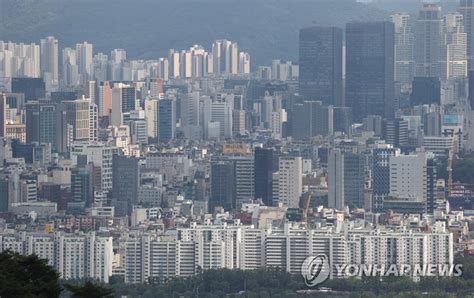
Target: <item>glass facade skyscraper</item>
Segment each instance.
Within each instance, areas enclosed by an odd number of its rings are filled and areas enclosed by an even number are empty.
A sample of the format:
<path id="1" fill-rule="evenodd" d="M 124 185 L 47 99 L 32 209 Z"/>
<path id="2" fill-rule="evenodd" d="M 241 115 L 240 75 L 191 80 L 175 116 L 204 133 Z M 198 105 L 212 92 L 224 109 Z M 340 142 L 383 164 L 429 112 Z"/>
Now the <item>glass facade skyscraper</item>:
<path id="1" fill-rule="evenodd" d="M 385 21 L 383 22 L 360 22 L 347 24 L 346 30 L 346 106 L 352 108 L 354 120 L 359 122 L 368 115 L 378 115 L 393 119 L 394 109 L 394 24 L 390 22 Z"/>
<path id="2" fill-rule="evenodd" d="M 305 100 L 320 101 L 325 105 L 343 106 L 342 60 L 343 56 L 343 34 L 342 29 L 334 27 L 308 27 L 300 30 L 299 39 L 299 80 L 300 92 Z"/>

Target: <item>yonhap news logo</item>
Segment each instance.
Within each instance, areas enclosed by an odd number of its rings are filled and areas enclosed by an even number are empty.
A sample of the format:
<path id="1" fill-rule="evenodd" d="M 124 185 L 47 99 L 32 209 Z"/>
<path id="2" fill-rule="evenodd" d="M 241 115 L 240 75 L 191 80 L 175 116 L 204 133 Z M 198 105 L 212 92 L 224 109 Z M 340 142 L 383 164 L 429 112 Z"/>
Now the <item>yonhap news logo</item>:
<path id="1" fill-rule="evenodd" d="M 327 255 L 323 254 L 319 254 L 319 255 L 307 257 L 304 261 L 301 267 L 301 273 L 304 279 L 305 283 L 308 287 L 313 287 L 324 282 L 329 278 L 331 271 L 331 267 Z"/>
<path id="2" fill-rule="evenodd" d="M 301 266 L 301 273 L 305 282 L 308 287 L 314 287 L 322 283 L 332 276 L 345 277 L 382 277 L 395 276 L 430 277 L 458 277 L 462 275 L 462 264 L 373 264 L 331 264 L 326 254 L 319 254 L 315 256 L 310 256 L 305 259 Z"/>

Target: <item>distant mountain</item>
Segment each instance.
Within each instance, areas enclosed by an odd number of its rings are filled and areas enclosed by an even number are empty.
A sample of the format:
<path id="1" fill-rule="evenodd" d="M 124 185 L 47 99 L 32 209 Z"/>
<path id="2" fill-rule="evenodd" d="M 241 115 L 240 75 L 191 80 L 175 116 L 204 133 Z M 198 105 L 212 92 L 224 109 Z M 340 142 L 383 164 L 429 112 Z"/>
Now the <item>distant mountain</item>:
<path id="1" fill-rule="evenodd" d="M 358 20 L 376 20 L 387 19 L 389 14 L 379 8 L 358 3 L 354 0 L 0 0 L 0 40 L 8 40 L 28 42 L 38 42 L 40 38 L 51 35 L 59 39 L 60 47 L 72 46 L 77 42 L 87 41 L 93 43 L 95 52 L 101 51 L 107 53 L 114 48 L 125 48 L 130 58 L 155 58 L 166 55 L 169 48 L 183 49 L 195 44 L 201 44 L 209 49 L 212 41 L 221 37 L 237 41 L 240 49 L 247 51 L 251 54 L 253 65 L 267 63 L 276 58 L 298 60 L 298 29 L 314 24 L 343 26 L 346 22 Z"/>
<path id="2" fill-rule="evenodd" d="M 423 3 L 430 2 L 426 0 L 372 0 L 368 5 L 381 9 L 393 12 L 400 12 L 417 13 L 420 9 L 422 7 Z M 437 0 L 435 1 L 430 1 L 433 3 L 437 3 L 441 6 L 444 13 L 455 12 L 460 2 L 459 0 Z"/>

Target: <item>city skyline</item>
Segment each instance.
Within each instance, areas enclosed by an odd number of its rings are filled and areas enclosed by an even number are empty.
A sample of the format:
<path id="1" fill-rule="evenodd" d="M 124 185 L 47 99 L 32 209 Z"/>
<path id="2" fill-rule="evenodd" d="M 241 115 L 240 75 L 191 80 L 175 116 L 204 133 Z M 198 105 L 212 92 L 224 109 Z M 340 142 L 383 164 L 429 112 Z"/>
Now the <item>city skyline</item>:
<path id="1" fill-rule="evenodd" d="M 227 296 L 372 295 L 376 296 L 461 295 L 471 294 L 474 253 L 474 78 L 472 50 L 474 0 L 462 0 L 409 4 L 391 0 L 363 1 L 302 0 L 289 5 L 285 0 L 265 3 L 244 1 L 236 8 L 231 0 L 225 11 L 216 0 L 200 1 L 204 12 L 187 0 L 177 9 L 165 0 L 154 18 L 133 22 L 137 11 L 151 10 L 157 4 L 143 0 L 142 4 L 117 0 L 130 6 L 108 6 L 107 11 L 136 29 L 132 35 L 118 24 L 112 26 L 123 35 L 117 40 L 109 29 L 106 41 L 95 42 L 104 32 L 95 12 L 85 15 L 84 34 L 64 37 L 62 26 L 31 43 L 0 40 L 0 277 L 0 296 L 44 296 L 77 295 L 88 290 L 87 296 Z M 185 35 L 171 22 L 161 26 L 163 11 L 176 18 L 194 14 L 193 24 Z M 324 17 L 315 22 L 307 11 L 287 28 L 287 19 L 298 9 L 312 10 L 316 2 Z M 52 6 L 51 18 L 61 9 L 72 21 L 76 12 L 72 6 L 93 0 L 76 0 Z M 25 8 L 36 9 L 40 17 L 52 3 L 15 5 L 7 1 L 5 7 L 20 14 Z M 34 37 L 38 25 L 49 26 L 50 18 L 36 24 L 35 19 L 23 29 Z M 151 59 L 135 59 L 144 35 L 150 40 L 143 48 Z M 278 20 L 282 10 L 288 14 L 270 28 L 252 23 Z M 11 33 L 19 30 L 9 15 L 6 27 Z M 251 33 L 236 32 L 231 23 L 241 23 L 240 30 L 252 27 Z M 222 25 L 221 16 L 228 15 L 229 25 Z M 265 35 L 269 30 L 280 31 L 280 36 Z M 195 31 L 213 29 L 204 37 Z M 216 18 L 206 18 L 210 11 L 216 11 Z M 157 35 L 146 34 L 153 26 Z M 291 49 L 297 49 L 297 59 Z"/>

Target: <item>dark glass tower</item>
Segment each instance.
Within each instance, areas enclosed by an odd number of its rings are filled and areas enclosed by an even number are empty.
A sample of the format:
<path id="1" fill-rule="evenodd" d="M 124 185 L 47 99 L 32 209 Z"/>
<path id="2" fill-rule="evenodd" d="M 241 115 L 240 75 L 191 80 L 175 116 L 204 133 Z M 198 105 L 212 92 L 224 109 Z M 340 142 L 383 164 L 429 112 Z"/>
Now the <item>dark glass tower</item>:
<path id="1" fill-rule="evenodd" d="M 317 100 L 322 101 L 324 105 L 343 106 L 343 84 L 342 75 L 343 41 L 343 34 L 342 29 L 334 27 L 309 27 L 300 30 L 299 39 L 299 76 L 300 92 L 305 100 Z"/>
<path id="2" fill-rule="evenodd" d="M 394 109 L 394 24 L 390 22 L 360 22 L 346 24 L 346 106 L 352 108 L 354 120 L 359 122 L 365 117 L 369 115 L 378 115 L 393 119 Z"/>
<path id="3" fill-rule="evenodd" d="M 112 200 L 115 207 L 115 213 L 119 216 L 131 215 L 132 210 L 132 206 L 137 204 L 140 173 L 138 158 L 126 156 L 114 155 L 112 163 L 113 168 L 112 172 L 112 183 L 113 187 L 112 192 Z"/>
<path id="4" fill-rule="evenodd" d="M 273 162 L 273 149 L 266 149 L 257 147 L 255 148 L 254 161 L 255 172 L 254 179 L 255 194 L 255 198 L 261 198 L 265 205 L 270 206 L 273 204 L 272 199 L 272 184 Z"/>
<path id="5" fill-rule="evenodd" d="M 215 207 L 222 207 L 226 210 L 233 210 L 236 204 L 235 199 L 235 185 L 234 166 L 231 161 L 216 161 L 211 164 L 211 196 L 209 204 L 209 211 L 213 212 Z"/>
<path id="6" fill-rule="evenodd" d="M 390 157 L 397 155 L 397 149 L 391 148 L 377 148 L 373 150 L 373 154 L 372 183 L 373 191 L 372 212 L 379 212 L 383 211 L 383 202 L 385 198 L 389 195 L 390 191 L 390 168 L 389 163 Z"/>

